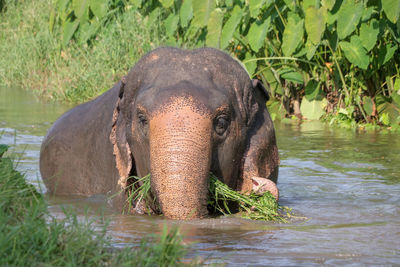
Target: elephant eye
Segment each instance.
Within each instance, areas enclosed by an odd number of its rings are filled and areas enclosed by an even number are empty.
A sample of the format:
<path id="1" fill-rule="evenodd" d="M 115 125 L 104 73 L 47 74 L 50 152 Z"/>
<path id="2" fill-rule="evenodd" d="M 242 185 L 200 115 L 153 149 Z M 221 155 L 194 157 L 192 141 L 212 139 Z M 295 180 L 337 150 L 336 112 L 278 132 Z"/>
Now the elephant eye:
<path id="1" fill-rule="evenodd" d="M 227 129 L 229 124 L 228 120 L 229 119 L 224 116 L 221 116 L 217 118 L 215 122 L 214 127 L 215 130 L 218 135 L 223 135 Z"/>
<path id="2" fill-rule="evenodd" d="M 138 122 L 142 131 L 142 132 L 145 136 L 147 135 L 148 123 L 147 117 L 142 113 L 138 113 L 137 118 L 138 118 Z"/>

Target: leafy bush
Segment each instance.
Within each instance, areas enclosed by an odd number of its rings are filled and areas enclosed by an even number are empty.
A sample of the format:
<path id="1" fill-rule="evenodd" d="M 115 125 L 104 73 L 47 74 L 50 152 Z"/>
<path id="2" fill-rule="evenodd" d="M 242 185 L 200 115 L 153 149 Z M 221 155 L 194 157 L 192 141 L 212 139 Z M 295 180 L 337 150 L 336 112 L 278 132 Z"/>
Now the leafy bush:
<path id="1" fill-rule="evenodd" d="M 124 6 L 124 2 L 120 0 L 56 0 L 55 7 L 51 12 L 49 24 L 49 27 L 52 32 L 55 23 L 60 24 L 62 29 L 62 46 L 67 46 L 71 39 L 75 39 L 79 45 L 85 44 L 95 37 L 99 31 L 106 23 L 115 18 L 114 14 L 121 11 Z"/>
<path id="2" fill-rule="evenodd" d="M 163 233 L 159 236 L 154 236 L 150 239 L 143 239 L 139 247 L 134 249 L 127 247 L 123 249 L 112 249 L 111 240 L 106 236 L 106 227 L 101 231 L 95 230 L 93 219 L 79 220 L 74 212 L 65 209 L 65 218 L 61 220 L 55 218 L 48 213 L 46 203 L 41 195 L 36 191 L 35 187 L 26 182 L 23 175 L 15 170 L 13 160 L 3 155 L 9 147 L 0 144 L 0 266 L 184 266 L 182 260 L 187 251 L 187 247 L 183 244 L 181 236 L 176 228 L 169 231 L 164 227 Z M 197 265 L 193 260 L 189 265 Z"/>
<path id="3" fill-rule="evenodd" d="M 375 122 L 386 125 L 398 125 L 400 121 L 400 77 L 399 73 L 400 11 L 400 2 L 396 0 L 325 0 L 321 1 L 309 0 L 294 1 L 290 0 L 186 0 L 182 1 L 164 0 L 131 0 L 130 4 L 139 9 L 150 23 L 161 22 L 168 44 L 182 46 L 210 46 L 226 50 L 236 55 L 245 65 L 250 75 L 261 79 L 269 85 L 272 96 L 280 101 L 276 106 L 272 115 L 277 118 L 293 114 L 311 119 L 318 119 L 325 113 L 335 116 L 334 121 L 354 121 Z"/>

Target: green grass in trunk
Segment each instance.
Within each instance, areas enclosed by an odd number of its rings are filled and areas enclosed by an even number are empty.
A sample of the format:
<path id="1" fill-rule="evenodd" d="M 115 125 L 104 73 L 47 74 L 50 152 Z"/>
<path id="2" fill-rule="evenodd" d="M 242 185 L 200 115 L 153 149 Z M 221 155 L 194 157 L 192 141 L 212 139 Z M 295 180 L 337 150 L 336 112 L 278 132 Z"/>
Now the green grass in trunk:
<path id="1" fill-rule="evenodd" d="M 212 211 L 226 215 L 233 214 L 230 207 L 232 203 L 236 203 L 240 210 L 239 215 L 244 218 L 256 220 L 287 222 L 284 213 L 288 214 L 288 208 L 279 206 L 274 196 L 269 192 L 267 192 L 261 196 L 253 194 L 248 195 L 242 194 L 230 188 L 225 184 L 218 180 L 216 176 L 210 173 L 209 197 L 208 204 Z M 127 205 L 132 206 L 132 203 L 137 203 L 148 198 L 151 191 L 150 181 L 151 177 L 149 174 L 141 178 L 137 177 L 132 177 L 135 181 L 128 186 L 128 194 Z M 151 210 L 150 205 L 147 205 L 147 210 Z"/>

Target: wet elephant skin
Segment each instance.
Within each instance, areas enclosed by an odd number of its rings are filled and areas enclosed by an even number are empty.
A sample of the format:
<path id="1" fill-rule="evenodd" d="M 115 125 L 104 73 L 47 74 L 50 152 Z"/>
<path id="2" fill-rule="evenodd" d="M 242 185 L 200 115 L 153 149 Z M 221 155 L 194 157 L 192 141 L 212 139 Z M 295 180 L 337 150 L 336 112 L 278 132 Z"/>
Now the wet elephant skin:
<path id="1" fill-rule="evenodd" d="M 63 195 L 83 195 L 106 194 L 114 195 L 113 204 L 118 209 L 123 209 L 127 194 L 124 190 L 133 175 L 142 177 L 151 172 L 152 193 L 159 203 L 161 211 L 167 218 L 180 219 L 200 218 L 208 215 L 207 206 L 208 179 L 210 171 L 233 189 L 243 192 L 260 191 L 260 181 L 266 181 L 264 190 L 278 192 L 276 187 L 279 159 L 273 124 L 265 104 L 269 95 L 259 80 L 251 80 L 243 67 L 226 53 L 210 48 L 183 50 L 175 48 L 159 48 L 152 51 L 139 60 L 126 76 L 111 89 L 90 102 L 77 106 L 60 117 L 50 129 L 42 144 L 40 160 L 40 170 L 49 193 Z M 130 212 L 142 213 L 143 203 L 134 203 Z"/>

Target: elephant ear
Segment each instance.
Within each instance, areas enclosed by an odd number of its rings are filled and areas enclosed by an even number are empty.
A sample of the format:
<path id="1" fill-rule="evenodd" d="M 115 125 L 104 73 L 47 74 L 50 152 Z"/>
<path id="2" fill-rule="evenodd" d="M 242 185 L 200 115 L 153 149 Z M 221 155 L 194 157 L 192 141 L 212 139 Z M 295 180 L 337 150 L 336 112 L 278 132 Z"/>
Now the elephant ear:
<path id="1" fill-rule="evenodd" d="M 124 76 L 120 83 L 119 92 L 113 113 L 112 122 L 112 128 L 110 136 L 110 140 L 113 146 L 113 153 L 115 156 L 115 161 L 119 176 L 118 184 L 124 189 L 127 185 L 127 180 L 131 172 L 132 168 L 132 156 L 131 152 L 126 136 L 127 125 L 125 120 L 121 113 L 121 105 L 122 99 L 124 95 L 124 89 L 126 82 Z"/>
<path id="2" fill-rule="evenodd" d="M 276 143 L 275 131 L 273 124 L 266 106 L 266 103 L 269 98 L 268 92 L 259 80 L 252 80 L 252 88 L 248 91 L 251 96 L 247 97 L 253 99 L 248 105 L 250 112 L 248 130 L 245 145 L 245 150 L 243 160 L 243 165 L 241 178 L 238 182 L 238 190 L 244 193 L 249 193 L 253 189 L 254 177 L 260 177 L 269 179 L 276 183 L 278 174 L 279 158 L 278 149 Z"/>

